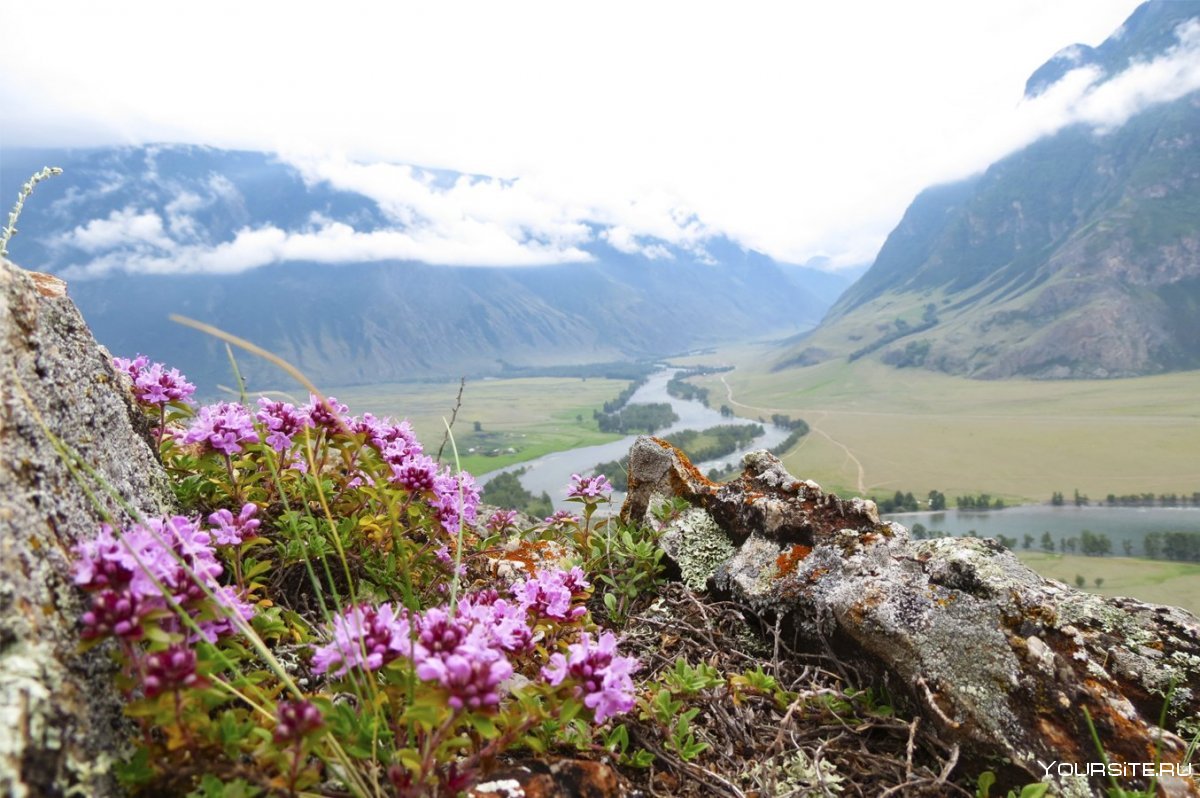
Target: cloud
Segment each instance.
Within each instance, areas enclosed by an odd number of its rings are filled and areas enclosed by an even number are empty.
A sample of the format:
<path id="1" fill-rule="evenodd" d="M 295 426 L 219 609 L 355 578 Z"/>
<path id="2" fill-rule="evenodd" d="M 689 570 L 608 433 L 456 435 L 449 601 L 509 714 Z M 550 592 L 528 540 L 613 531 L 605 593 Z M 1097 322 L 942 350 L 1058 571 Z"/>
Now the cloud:
<path id="1" fill-rule="evenodd" d="M 563 248 L 537 242 L 517 242 L 492 226 L 476 225 L 459 230 L 464 235 L 452 239 L 425 231 L 410 233 L 394 229 L 363 232 L 339 222 L 330 222 L 309 231 L 289 232 L 272 225 L 240 229 L 232 240 L 213 246 L 169 243 L 155 251 L 139 246 L 132 251 L 108 251 L 85 264 L 64 270 L 67 278 L 99 277 L 117 271 L 147 274 L 231 274 L 272 264 L 298 261 L 337 264 L 402 260 L 444 265 L 477 266 L 539 266 L 592 260 L 587 252 L 571 247 Z"/>
<path id="2" fill-rule="evenodd" d="M 948 177 L 964 176 L 979 168 L 977 164 L 989 164 L 1038 140 L 1074 125 L 1085 125 L 1100 135 L 1118 128 L 1134 116 L 1156 105 L 1177 100 L 1200 88 L 1200 19 L 1191 19 L 1178 26 L 1175 32 L 1176 43 L 1155 59 L 1133 61 L 1117 73 L 1108 76 L 1098 65 L 1085 64 L 1073 69 L 1034 97 L 1024 99 L 1004 123 L 987 131 L 979 139 L 947 152 Z"/>
<path id="3" fill-rule="evenodd" d="M 155 211 L 138 211 L 130 206 L 120 210 L 112 211 L 106 219 L 91 220 L 87 225 L 79 226 L 64 236 L 61 243 L 92 253 L 123 247 L 131 247 L 138 250 L 154 249 L 171 250 L 175 243 L 164 233 L 163 220 Z"/>

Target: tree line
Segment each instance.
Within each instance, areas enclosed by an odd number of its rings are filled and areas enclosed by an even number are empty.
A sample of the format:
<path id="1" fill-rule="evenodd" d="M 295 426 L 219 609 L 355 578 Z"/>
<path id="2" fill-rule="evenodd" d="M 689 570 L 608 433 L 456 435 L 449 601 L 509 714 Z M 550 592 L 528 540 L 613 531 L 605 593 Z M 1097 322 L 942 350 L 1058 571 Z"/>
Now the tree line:
<path id="1" fill-rule="evenodd" d="M 892 496 L 874 499 L 881 513 L 916 512 L 924 509 L 934 512 L 944 511 L 947 506 L 947 499 L 944 493 L 937 490 L 930 490 L 925 500 L 925 507 L 921 507 L 921 501 L 916 498 L 912 492 L 904 492 L 897 490 Z M 1002 499 L 998 498 L 993 499 L 990 494 L 983 493 L 976 495 L 955 496 L 955 504 L 958 510 L 1004 510 L 1006 506 Z"/>
<path id="2" fill-rule="evenodd" d="M 615 413 L 592 411 L 600 432 L 612 432 L 624 434 L 641 433 L 652 434 L 658 430 L 669 426 L 679 418 L 668 403 L 640 403 L 625 406 Z"/>
<path id="3" fill-rule="evenodd" d="M 1103 506 L 1116 507 L 1180 507 L 1191 506 L 1200 507 L 1200 490 L 1189 494 L 1183 493 L 1166 493 L 1156 494 L 1149 492 L 1134 494 L 1108 494 L 1103 502 Z M 1091 506 L 1091 501 L 1088 496 L 1075 489 L 1071 503 L 1075 506 Z M 1052 492 L 1051 503 L 1054 507 L 1067 505 L 1067 500 L 1062 492 Z M 1097 507 L 1102 503 L 1097 502 Z"/>

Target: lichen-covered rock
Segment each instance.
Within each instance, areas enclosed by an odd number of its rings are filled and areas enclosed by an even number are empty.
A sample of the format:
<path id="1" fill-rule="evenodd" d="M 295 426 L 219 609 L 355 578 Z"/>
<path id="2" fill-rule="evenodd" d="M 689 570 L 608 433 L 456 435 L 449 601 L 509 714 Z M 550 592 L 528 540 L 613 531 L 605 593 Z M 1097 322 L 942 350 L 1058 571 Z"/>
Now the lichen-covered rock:
<path id="1" fill-rule="evenodd" d="M 108 655 L 103 648 L 78 655 L 77 621 L 83 609 L 83 595 L 70 583 L 70 547 L 81 538 L 94 534 L 103 517 L 96 504 L 115 517 L 124 518 L 117 504 L 94 480 L 87 483 L 91 498 L 65 463 L 54 438 L 96 470 L 110 488 L 142 512 L 161 513 L 170 505 L 170 489 L 127 391 L 118 383 L 105 352 L 99 347 L 58 280 L 42 276 L 38 279 L 0 258 L 0 706 L 0 794 L 16 796 L 107 795 L 118 793 L 108 766 L 124 741 L 119 696 L 114 689 Z"/>
<path id="2" fill-rule="evenodd" d="M 711 574 L 707 584 L 764 616 L 778 618 L 798 648 L 838 655 L 906 697 L 948 742 L 961 745 L 965 761 L 1006 773 L 1011 781 L 1049 780 L 1062 795 L 1090 795 L 1108 781 L 1086 775 L 1089 762 L 1137 763 L 1120 782 L 1126 788 L 1148 785 L 1141 763 L 1182 764 L 1188 739 L 1200 731 L 1200 620 L 1181 609 L 1091 595 L 1037 575 L 995 541 L 971 539 L 911 540 L 903 526 L 881 521 L 872 501 L 842 500 L 788 474 L 776 458 L 763 451 L 746 455 L 743 477 L 722 485 L 705 480 L 677 449 L 655 438 L 640 438 L 630 452 L 630 490 L 621 514 L 627 519 L 643 519 L 658 503 L 679 497 L 693 504 L 666 533 L 668 554 L 679 566 L 698 560 L 688 541 L 692 530 L 703 530 L 696 545 Z M 1158 779 L 1159 791 L 1168 796 L 1200 796 L 1200 781 L 1168 775 Z M 719 563 L 711 562 L 714 528 L 726 538 L 732 554 Z M 1104 752 L 1096 749 L 1089 718 Z M 1166 730 L 1157 724 L 1165 711 Z"/>

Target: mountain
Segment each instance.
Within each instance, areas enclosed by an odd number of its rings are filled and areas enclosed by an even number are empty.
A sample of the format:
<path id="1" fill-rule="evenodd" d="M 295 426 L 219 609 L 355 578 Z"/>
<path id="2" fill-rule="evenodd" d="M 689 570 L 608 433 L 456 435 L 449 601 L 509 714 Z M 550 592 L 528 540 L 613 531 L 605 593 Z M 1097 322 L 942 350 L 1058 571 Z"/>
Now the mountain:
<path id="1" fill-rule="evenodd" d="M 337 385 L 502 373 L 512 367 L 561 365 L 659 357 L 741 338 L 803 330 L 816 323 L 850 279 L 814 269 L 781 263 L 715 235 L 675 244 L 650 237 L 617 237 L 612 225 L 593 222 L 553 227 L 543 240 L 521 229 L 514 259 L 536 260 L 555 247 L 580 261 L 532 266 L 440 265 L 387 255 L 398 246 L 455 252 L 456 241 L 438 239 L 413 211 L 387 200 L 395 184 L 420 193 L 419 200 L 470 236 L 479 228 L 437 206 L 451 187 L 503 191 L 508 184 L 449 173 L 409 169 L 388 173 L 396 180 L 360 192 L 264 153 L 160 145 L 75 151 L 6 151 L 0 171 L 0 196 L 13 196 L 21 182 L 46 163 L 64 167 L 65 174 L 39 185 L 21 220 L 20 233 L 11 243 L 12 257 L 27 267 L 66 276 L 71 294 L 101 342 L 116 354 L 143 352 L 181 368 L 201 385 L 230 381 L 225 344 L 167 320 L 173 312 L 212 324 L 287 358 L 324 385 Z M 258 384 L 279 382 L 275 368 L 247 356 L 239 359 L 248 379 Z"/>
<path id="2" fill-rule="evenodd" d="M 1200 367 L 1200 91 L 1149 107 L 1114 129 L 1074 125 L 1039 140 L 965 181 L 929 188 L 914 200 L 865 275 L 835 303 L 818 329 L 790 347 L 775 366 L 782 369 L 838 356 L 878 358 L 897 367 L 917 366 L 980 378 L 1023 376 L 1043 378 L 1120 377 Z M 1094 49 L 1078 45 L 1063 50 L 1034 73 L 1026 87 L 1028 100 L 1045 93 L 1073 69 L 1092 68 L 1107 82 L 1131 64 L 1145 65 L 1186 37 L 1198 38 L 1200 2 L 1151 2 L 1139 7 L 1116 34 Z"/>

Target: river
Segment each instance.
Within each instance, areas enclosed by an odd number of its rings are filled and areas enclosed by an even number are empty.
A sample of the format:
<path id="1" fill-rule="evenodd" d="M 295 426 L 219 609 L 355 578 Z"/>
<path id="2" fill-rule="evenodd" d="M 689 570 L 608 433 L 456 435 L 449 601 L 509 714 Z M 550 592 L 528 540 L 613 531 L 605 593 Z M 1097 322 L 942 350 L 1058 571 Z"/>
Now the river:
<path id="1" fill-rule="evenodd" d="M 1141 556 L 1144 552 L 1142 541 L 1147 533 L 1169 531 L 1200 532 L 1200 508 L 1135 507 L 1024 505 L 996 511 L 961 511 L 927 512 L 892 514 L 885 517 L 910 528 L 918 522 L 931 530 L 939 530 L 955 536 L 964 536 L 973 531 L 980 537 L 996 538 L 1002 534 L 1015 538 L 1021 548 L 1025 534 L 1034 535 L 1033 549 L 1039 548 L 1043 532 L 1048 531 L 1055 542 L 1078 536 L 1085 529 L 1098 534 L 1106 534 L 1111 539 L 1114 554 L 1123 554 L 1123 540 L 1132 541 L 1134 556 Z"/>
<path id="2" fill-rule="evenodd" d="M 631 435 L 617 441 L 548 454 L 536 459 L 489 472 L 477 478 L 478 484 L 483 485 L 498 474 L 525 468 L 520 478 L 522 485 L 535 496 L 545 492 L 550 496 L 556 509 L 577 509 L 578 505 L 566 502 L 566 493 L 572 474 L 589 474 L 599 463 L 616 460 L 626 456 L 637 435 Z M 719 425 L 748 423 L 748 419 L 724 417 L 718 412 L 695 400 L 682 400 L 667 394 L 666 385 L 681 369 L 666 369 L 652 374 L 630 399 L 628 404 L 669 403 L 679 418 L 678 422 L 653 434 L 661 436 L 688 429 L 703 430 Z M 738 461 L 746 452 L 776 446 L 786 438 L 790 431 L 769 423 L 763 423 L 764 433 L 745 448 L 718 459 L 695 464 L 703 471 Z M 614 503 L 618 506 L 623 497 L 614 493 Z"/>

